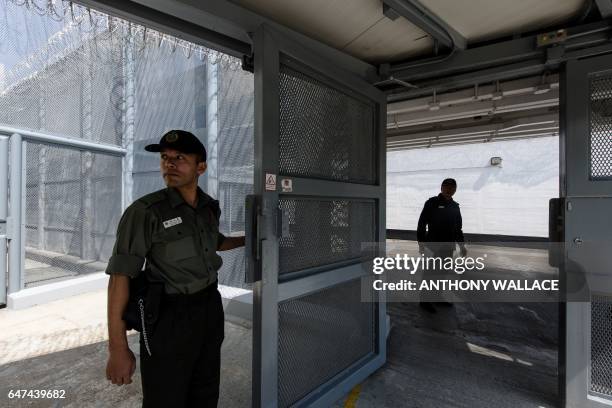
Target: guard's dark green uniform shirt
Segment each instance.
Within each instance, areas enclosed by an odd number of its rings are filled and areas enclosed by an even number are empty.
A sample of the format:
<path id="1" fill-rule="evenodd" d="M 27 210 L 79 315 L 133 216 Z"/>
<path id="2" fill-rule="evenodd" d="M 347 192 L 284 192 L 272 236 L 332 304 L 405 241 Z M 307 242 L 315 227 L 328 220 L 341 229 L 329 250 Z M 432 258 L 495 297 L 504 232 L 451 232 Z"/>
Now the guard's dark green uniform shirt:
<path id="1" fill-rule="evenodd" d="M 147 266 L 150 270 L 149 280 L 163 282 L 167 293 L 178 293 L 189 294 L 197 292 L 215 282 L 217 278 L 217 272 L 222 263 L 222 259 L 216 252 L 225 238 L 219 231 L 219 217 L 220 213 L 218 202 L 206 194 L 198 187 L 196 209 L 186 203 L 178 190 L 169 187 L 144 196 L 134 202 L 124 211 L 118 226 L 116 240 L 106 271 L 107 274 L 121 274 L 134 277 L 140 273 L 146 260 Z"/>

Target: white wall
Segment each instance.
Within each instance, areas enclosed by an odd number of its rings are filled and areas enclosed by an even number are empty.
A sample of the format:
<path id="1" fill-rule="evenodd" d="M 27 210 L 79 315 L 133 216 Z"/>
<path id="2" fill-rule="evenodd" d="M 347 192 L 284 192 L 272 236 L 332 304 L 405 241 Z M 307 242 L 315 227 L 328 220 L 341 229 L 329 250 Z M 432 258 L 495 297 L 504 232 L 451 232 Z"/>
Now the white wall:
<path id="1" fill-rule="evenodd" d="M 559 157 L 557 136 L 533 139 L 528 139 L 387 152 L 387 229 L 415 230 L 423 204 L 428 198 L 439 193 L 441 181 L 450 176 L 457 180 L 458 188 L 454 198 L 460 205 L 463 218 L 464 232 L 475 233 L 533 236 L 548 236 L 548 199 L 558 197 Z M 501 166 L 490 166 L 489 161 L 492 156 L 501 156 L 503 161 Z"/>

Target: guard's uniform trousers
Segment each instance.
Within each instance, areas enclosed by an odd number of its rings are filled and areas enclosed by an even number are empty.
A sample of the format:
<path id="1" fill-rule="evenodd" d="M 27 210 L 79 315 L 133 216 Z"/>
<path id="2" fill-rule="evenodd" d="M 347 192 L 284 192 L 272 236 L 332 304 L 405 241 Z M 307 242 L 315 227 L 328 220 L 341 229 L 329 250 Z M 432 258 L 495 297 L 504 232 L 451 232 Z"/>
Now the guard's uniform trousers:
<path id="1" fill-rule="evenodd" d="M 151 353 L 149 357 L 141 332 L 140 339 L 141 350 L 140 358 L 143 393 L 143 407 L 216 407 L 219 396 L 220 362 L 220 350 L 224 335 L 224 314 L 220 295 L 216 283 L 194 294 L 165 294 L 161 301 L 159 318 L 148 341 Z"/>

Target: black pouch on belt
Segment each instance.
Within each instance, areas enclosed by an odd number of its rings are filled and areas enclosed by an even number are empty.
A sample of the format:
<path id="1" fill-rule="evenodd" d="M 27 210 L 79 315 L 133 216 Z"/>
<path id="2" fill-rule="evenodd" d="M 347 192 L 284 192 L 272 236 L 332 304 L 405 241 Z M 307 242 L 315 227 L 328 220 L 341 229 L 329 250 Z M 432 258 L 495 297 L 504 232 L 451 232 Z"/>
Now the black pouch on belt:
<path id="1" fill-rule="evenodd" d="M 133 329 L 139 332 L 143 332 L 143 328 L 152 333 L 156 321 L 159 315 L 159 310 L 164 284 L 148 281 L 147 276 L 149 271 L 145 268 L 137 277 L 130 279 L 129 294 L 129 298 L 122 317 L 126 324 L 126 329 Z"/>

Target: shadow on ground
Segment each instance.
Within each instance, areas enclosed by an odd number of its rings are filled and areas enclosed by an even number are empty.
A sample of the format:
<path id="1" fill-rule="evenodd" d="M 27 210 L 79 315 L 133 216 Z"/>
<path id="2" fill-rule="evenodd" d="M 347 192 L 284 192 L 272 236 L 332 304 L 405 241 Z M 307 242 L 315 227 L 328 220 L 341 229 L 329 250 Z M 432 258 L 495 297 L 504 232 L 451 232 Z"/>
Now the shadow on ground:
<path id="1" fill-rule="evenodd" d="M 112 385 L 105 377 L 105 367 L 107 356 L 107 340 L 88 345 L 26 359 L 5 364 L 0 367 L 0 407 L 141 407 L 141 398 L 140 369 L 138 365 L 132 384 L 124 386 Z M 226 334 L 222 349 L 222 362 L 220 407 L 249 407 L 251 403 L 251 328 L 227 322 L 225 330 Z M 9 400 L 7 396 L 10 389 L 47 390 L 52 389 L 65 390 L 65 399 L 56 400 L 27 398 Z M 130 335 L 129 339 L 130 347 L 134 352 L 138 362 L 139 348 L 137 335 Z"/>
<path id="2" fill-rule="evenodd" d="M 453 407 L 478 408 L 484 407 L 545 408 L 557 406 L 557 355 L 558 305 L 554 303 L 458 303 L 451 307 L 436 305 L 437 313 L 432 314 L 420 308 L 417 303 L 393 303 L 388 306 L 392 327 L 388 343 L 388 359 L 386 364 L 362 384 L 356 407 L 385 407 L 430 408 Z"/>

